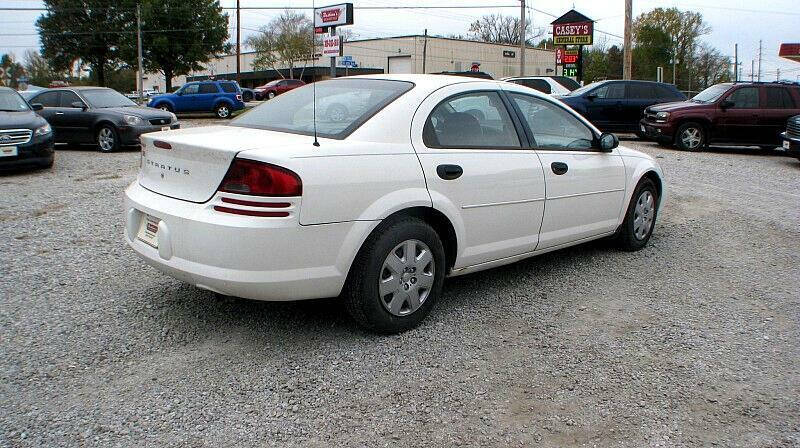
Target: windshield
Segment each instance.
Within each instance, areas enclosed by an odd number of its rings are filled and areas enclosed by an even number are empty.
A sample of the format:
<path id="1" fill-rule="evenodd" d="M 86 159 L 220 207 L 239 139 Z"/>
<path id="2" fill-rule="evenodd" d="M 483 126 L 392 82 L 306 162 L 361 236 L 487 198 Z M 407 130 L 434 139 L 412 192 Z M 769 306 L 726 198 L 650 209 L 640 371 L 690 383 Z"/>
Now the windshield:
<path id="1" fill-rule="evenodd" d="M 567 96 L 579 96 L 586 92 L 595 88 L 599 86 L 603 83 L 601 82 L 595 82 L 582 87 L 575 90 L 567 94 Z"/>
<path id="2" fill-rule="evenodd" d="M 346 137 L 378 111 L 412 88 L 413 84 L 409 82 L 373 79 L 351 79 L 321 81 L 291 90 L 255 108 L 232 122 L 236 126 L 265 129 L 309 135 L 313 135 L 314 127 L 314 84 L 316 84 L 316 127 L 318 136 L 339 139 Z"/>
<path id="3" fill-rule="evenodd" d="M 27 103 L 16 91 L 3 89 L 0 92 L 0 111 L 7 112 L 28 111 L 30 109 Z"/>
<path id="4" fill-rule="evenodd" d="M 126 107 L 137 105 L 134 102 L 123 95 L 111 89 L 91 89 L 81 91 L 81 93 L 86 100 L 92 107 L 97 108 Z"/>
<path id="5" fill-rule="evenodd" d="M 692 101 L 707 103 L 715 102 L 717 100 L 730 88 L 730 84 L 717 84 L 706 89 L 702 91 L 693 97 Z"/>

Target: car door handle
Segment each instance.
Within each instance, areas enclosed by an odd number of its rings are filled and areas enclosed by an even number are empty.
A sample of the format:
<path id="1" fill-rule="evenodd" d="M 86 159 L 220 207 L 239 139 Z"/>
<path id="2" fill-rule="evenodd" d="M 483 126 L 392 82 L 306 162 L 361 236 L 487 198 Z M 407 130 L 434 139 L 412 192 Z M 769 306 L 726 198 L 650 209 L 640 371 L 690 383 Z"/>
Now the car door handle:
<path id="1" fill-rule="evenodd" d="M 56 112 L 55 115 L 64 115 L 64 112 Z"/>
<path id="2" fill-rule="evenodd" d="M 436 170 L 439 177 L 445 180 L 452 180 L 456 179 L 462 175 L 463 171 L 462 167 L 455 165 L 444 164 L 438 166 Z"/>
<path id="3" fill-rule="evenodd" d="M 558 175 L 562 175 L 566 173 L 568 170 L 568 166 L 566 163 L 562 162 L 554 162 L 552 163 L 551 164 L 551 168 L 554 174 Z"/>

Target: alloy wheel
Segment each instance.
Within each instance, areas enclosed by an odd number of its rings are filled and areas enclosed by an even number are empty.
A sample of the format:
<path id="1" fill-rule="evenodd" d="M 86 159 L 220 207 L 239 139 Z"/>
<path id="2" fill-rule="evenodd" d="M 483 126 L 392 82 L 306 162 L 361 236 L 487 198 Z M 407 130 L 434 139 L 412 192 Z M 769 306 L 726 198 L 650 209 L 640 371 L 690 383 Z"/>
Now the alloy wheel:
<path id="1" fill-rule="evenodd" d="M 222 118 L 226 118 L 229 116 L 230 112 L 227 106 L 222 106 L 218 107 L 217 112 L 218 117 Z"/>
<path id="2" fill-rule="evenodd" d="M 702 132 L 699 128 L 693 127 L 689 127 L 684 129 L 680 137 L 682 142 L 686 148 L 691 149 L 695 149 L 699 147 L 702 141 Z"/>
<path id="3" fill-rule="evenodd" d="M 644 190 L 637 199 L 634 211 L 634 222 L 633 220 L 634 236 L 640 241 L 645 239 L 649 233 L 653 224 L 655 213 L 655 206 L 653 194 L 648 190 Z"/>
<path id="4" fill-rule="evenodd" d="M 434 283 L 435 262 L 430 248 L 421 241 L 413 239 L 401 242 L 390 252 L 383 263 L 378 281 L 378 287 L 381 303 L 388 312 L 396 316 L 405 316 L 415 312 L 428 298 Z"/>
<path id="5" fill-rule="evenodd" d="M 98 133 L 98 145 L 102 151 L 108 152 L 113 150 L 115 146 L 115 136 L 113 130 L 107 127 L 102 127 Z"/>

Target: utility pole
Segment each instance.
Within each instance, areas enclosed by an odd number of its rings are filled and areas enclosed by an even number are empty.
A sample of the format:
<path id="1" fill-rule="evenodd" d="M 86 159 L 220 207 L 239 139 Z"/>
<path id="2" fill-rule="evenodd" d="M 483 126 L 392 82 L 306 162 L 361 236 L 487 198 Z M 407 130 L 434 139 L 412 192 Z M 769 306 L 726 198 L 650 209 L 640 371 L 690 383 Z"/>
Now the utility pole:
<path id="1" fill-rule="evenodd" d="M 777 68 L 777 70 L 776 81 L 780 81 L 780 68 Z"/>
<path id="2" fill-rule="evenodd" d="M 330 75 L 331 79 L 337 78 L 336 77 L 336 56 L 331 56 L 330 61 Z M 331 37 L 336 36 L 336 31 L 334 26 L 330 26 L 330 35 Z"/>
<path id="3" fill-rule="evenodd" d="M 520 34 L 520 76 L 524 76 L 525 66 L 525 50 L 526 42 L 525 44 L 526 32 L 526 0 L 520 0 L 521 2 Z"/>
<path id="4" fill-rule="evenodd" d="M 428 36 L 428 31 L 426 28 L 424 31 L 423 53 L 422 69 L 424 75 L 426 72 L 426 55 Z"/>
<path id="5" fill-rule="evenodd" d="M 624 35 L 623 75 L 623 79 L 628 80 L 632 79 L 632 0 L 625 0 L 625 12 Z"/>
<path id="6" fill-rule="evenodd" d="M 138 63 L 138 73 L 137 82 L 138 98 L 140 103 L 144 102 L 143 101 L 143 59 L 142 50 L 141 27 L 141 21 L 140 6 L 137 1 L 137 41 Z"/>
<path id="7" fill-rule="evenodd" d="M 734 82 L 738 82 L 738 43 L 734 43 Z"/>
<path id="8" fill-rule="evenodd" d="M 241 84 L 240 56 L 241 52 L 240 39 L 241 35 L 240 16 L 240 0 L 237 0 L 236 7 L 236 65 L 236 78 L 237 84 Z"/>
<path id="9" fill-rule="evenodd" d="M 758 63 L 758 74 L 757 81 L 760 82 L 761 80 L 761 70 L 762 50 L 762 42 L 763 41 L 759 40 L 759 44 Z"/>
<path id="10" fill-rule="evenodd" d="M 750 82 L 752 83 L 754 80 L 755 64 L 755 60 L 751 60 L 751 67 Z"/>
<path id="11" fill-rule="evenodd" d="M 677 57 L 677 47 L 676 47 L 673 54 L 673 82 L 672 84 L 677 86 L 676 81 L 676 77 Z"/>

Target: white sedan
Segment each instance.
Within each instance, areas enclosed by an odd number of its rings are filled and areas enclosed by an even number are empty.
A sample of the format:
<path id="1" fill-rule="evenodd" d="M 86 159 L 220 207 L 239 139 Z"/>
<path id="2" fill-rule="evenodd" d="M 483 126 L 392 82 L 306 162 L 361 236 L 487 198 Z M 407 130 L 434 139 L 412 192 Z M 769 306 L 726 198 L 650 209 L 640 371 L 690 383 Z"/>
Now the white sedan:
<path id="1" fill-rule="evenodd" d="M 339 296 L 357 322 L 374 331 L 390 333 L 411 329 L 425 318 L 441 294 L 443 278 L 475 272 L 599 238 L 614 237 L 623 250 L 637 250 L 648 244 L 665 191 L 661 169 L 651 156 L 619 146 L 614 134 L 602 134 L 581 116 L 546 95 L 510 83 L 436 75 L 378 75 L 322 81 L 284 93 L 224 126 L 192 128 L 143 135 L 140 176 L 125 190 L 125 238 L 132 249 L 148 263 L 168 275 L 210 291 L 258 300 L 293 300 Z M 344 104 L 349 112 L 331 117 L 315 104 Z"/>

